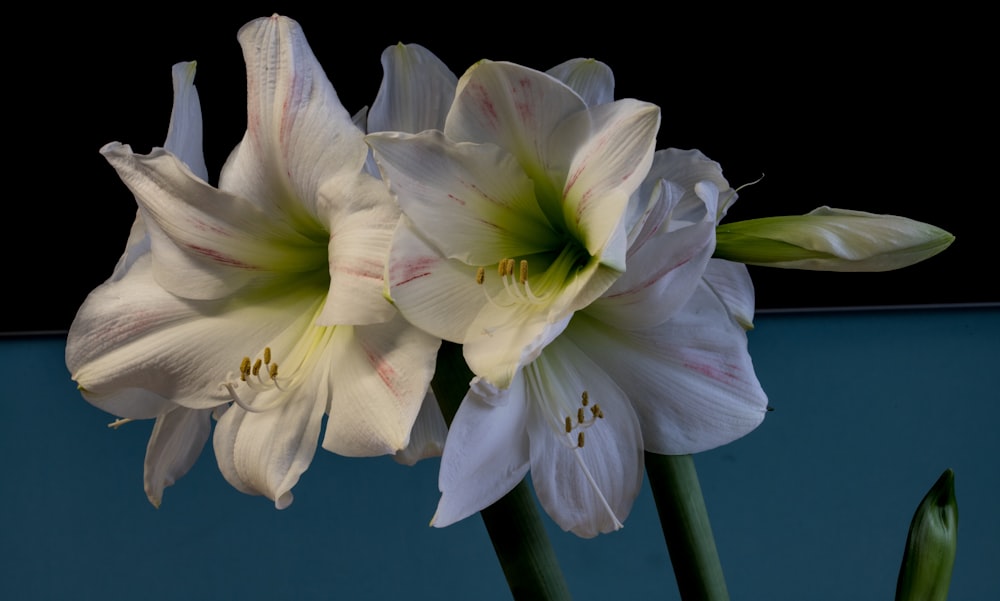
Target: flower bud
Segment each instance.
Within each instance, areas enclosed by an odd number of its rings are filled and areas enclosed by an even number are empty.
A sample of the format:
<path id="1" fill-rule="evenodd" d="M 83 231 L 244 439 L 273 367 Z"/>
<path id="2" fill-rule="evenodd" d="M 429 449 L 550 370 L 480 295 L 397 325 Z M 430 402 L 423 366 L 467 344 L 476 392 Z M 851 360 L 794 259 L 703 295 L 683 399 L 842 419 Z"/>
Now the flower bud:
<path id="1" fill-rule="evenodd" d="M 920 503 L 912 519 L 897 583 L 896 601 L 943 601 L 947 599 L 957 545 L 958 509 L 954 489 L 954 472 L 947 468 Z"/>
<path id="2" fill-rule="evenodd" d="M 805 215 L 770 217 L 718 225 L 715 257 L 755 265 L 820 271 L 875 272 L 894 270 L 914 264 L 938 254 L 952 243 L 954 236 L 938 227 L 903 217 L 832 208 L 823 206 Z"/>

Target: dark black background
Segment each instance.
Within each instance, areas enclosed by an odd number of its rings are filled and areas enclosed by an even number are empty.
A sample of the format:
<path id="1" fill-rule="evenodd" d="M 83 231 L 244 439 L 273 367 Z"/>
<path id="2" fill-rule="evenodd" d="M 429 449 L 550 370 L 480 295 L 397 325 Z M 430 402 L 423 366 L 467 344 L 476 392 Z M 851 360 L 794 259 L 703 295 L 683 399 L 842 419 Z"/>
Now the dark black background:
<path id="1" fill-rule="evenodd" d="M 989 56 L 985 14 L 951 12 L 878 14 L 837 11 L 728 13 L 714 6 L 701 11 L 662 5 L 653 13 L 626 2 L 546 15 L 540 5 L 468 4 L 460 11 L 376 3 L 309 8 L 297 3 L 258 4 L 212 13 L 204 5 L 167 3 L 157 7 L 69 9 L 50 15 L 30 7 L 9 18 L 18 25 L 6 36 L 8 144 L 4 258 L 6 278 L 0 332 L 66 330 L 87 292 L 108 277 L 125 243 L 135 206 L 132 197 L 97 150 L 108 141 L 120 141 L 143 153 L 164 141 L 171 103 L 170 65 L 183 60 L 198 60 L 197 84 L 203 105 L 206 157 L 212 181 L 245 128 L 245 72 L 236 32 L 246 21 L 279 12 L 298 20 L 345 106 L 351 113 L 372 102 L 381 79 L 380 52 L 396 42 L 417 42 L 433 50 L 458 74 L 478 59 L 512 60 L 542 70 L 574 56 L 594 57 L 609 64 L 616 74 L 616 95 L 655 102 L 663 108 L 658 147 L 698 148 L 720 163 L 733 186 L 766 177 L 743 192 L 729 219 L 803 213 L 821 205 L 903 215 L 943 227 L 958 237 L 945 253 L 914 267 L 884 274 L 842 274 L 753 269 L 759 309 L 947 304 L 997 301 L 993 238 L 996 224 L 994 91 L 995 63 Z"/>

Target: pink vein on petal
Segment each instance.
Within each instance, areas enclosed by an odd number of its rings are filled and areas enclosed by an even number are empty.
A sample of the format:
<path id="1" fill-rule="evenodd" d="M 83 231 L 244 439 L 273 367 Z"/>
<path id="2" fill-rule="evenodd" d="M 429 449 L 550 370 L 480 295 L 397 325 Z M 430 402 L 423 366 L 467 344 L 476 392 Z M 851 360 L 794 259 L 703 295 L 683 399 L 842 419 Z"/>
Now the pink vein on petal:
<path id="1" fill-rule="evenodd" d="M 442 260 L 438 257 L 426 256 L 424 257 L 418 257 L 396 263 L 390 268 L 390 281 L 395 286 L 402 286 L 414 280 L 431 274 L 433 265 L 434 266 Z"/>
<path id="2" fill-rule="evenodd" d="M 398 399 L 402 396 L 395 383 L 398 378 L 398 374 L 389 361 L 380 353 L 374 351 L 370 348 L 366 344 L 362 343 L 362 347 L 366 355 L 368 361 L 372 366 L 386 388 Z"/>
<path id="3" fill-rule="evenodd" d="M 218 263 L 240 268 L 244 269 L 257 270 L 257 267 L 243 262 L 228 256 L 222 254 L 216 250 L 195 245 L 188 244 L 188 248 Z"/>
<path id="4" fill-rule="evenodd" d="M 700 363 L 684 362 L 683 367 L 701 374 L 711 379 L 721 382 L 735 382 L 740 380 L 738 373 L 733 373 L 739 371 L 739 367 L 731 364 L 724 364 L 721 368 L 715 364 L 711 363 Z"/>

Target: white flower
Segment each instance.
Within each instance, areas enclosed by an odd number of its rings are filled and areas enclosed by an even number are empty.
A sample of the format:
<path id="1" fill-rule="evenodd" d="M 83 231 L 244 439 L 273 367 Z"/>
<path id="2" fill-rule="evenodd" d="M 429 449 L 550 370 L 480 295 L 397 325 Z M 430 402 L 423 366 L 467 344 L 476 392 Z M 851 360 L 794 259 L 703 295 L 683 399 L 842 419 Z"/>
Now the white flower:
<path id="1" fill-rule="evenodd" d="M 135 195 L 140 215 L 127 249 L 112 278 L 89 295 L 73 323 L 67 345 L 67 365 L 89 402 L 128 419 L 158 418 L 151 447 L 162 446 L 152 485 L 147 461 L 147 491 L 152 501 L 190 465 L 187 456 L 207 434 L 207 411 L 221 413 L 213 438 L 220 469 L 231 484 L 246 493 L 267 495 L 281 509 L 292 501 L 291 489 L 310 463 L 327 414 L 322 446 L 328 450 L 350 456 L 394 453 L 404 449 L 428 386 L 439 341 L 407 324 L 382 297 L 383 263 L 399 212 L 382 184 L 363 172 L 368 149 L 293 20 L 277 16 L 248 23 L 239 33 L 248 75 L 248 125 L 246 135 L 224 166 L 217 189 L 207 184 L 199 150 L 182 154 L 170 147 L 139 156 L 122 144 L 112 143 L 101 150 Z M 200 116 L 191 112 L 181 125 L 200 129 Z"/>
<path id="2" fill-rule="evenodd" d="M 481 62 L 463 76 L 442 132 L 369 135 L 378 163 L 405 214 L 393 242 L 388 274 L 389 295 L 408 319 L 437 335 L 460 344 L 476 376 L 450 427 L 438 479 L 442 496 L 432 524 L 443 527 L 485 508 L 507 493 L 529 472 L 543 507 L 561 527 L 587 537 L 621 527 L 641 486 L 644 449 L 662 453 L 687 453 L 711 448 L 740 437 L 761 422 L 766 401 L 749 361 L 744 328 L 753 320 L 753 290 L 744 266 L 711 260 L 716 222 L 735 197 L 717 166 L 696 152 L 651 151 L 659 116 L 654 106 L 634 101 L 614 101 L 611 71 L 597 61 L 575 60 L 543 73 L 504 63 Z"/>
<path id="3" fill-rule="evenodd" d="M 744 332 L 753 320 L 753 286 L 744 265 L 709 258 L 719 190 L 708 178 L 682 192 L 673 184 L 660 183 L 657 193 L 663 196 L 630 249 L 627 272 L 596 301 L 574 314 L 563 332 L 517 373 L 510 388 L 502 391 L 478 379 L 455 415 L 445 448 L 439 481 L 442 495 L 433 524 L 444 527 L 495 502 L 530 471 L 534 488 L 547 512 L 562 527 L 586 538 L 621 527 L 642 484 L 643 450 L 664 454 L 685 454 L 707 450 L 739 438 L 755 428 L 764 417 L 767 399 L 754 373 Z M 652 174 L 681 181 L 712 176 L 713 164 L 697 152 L 659 151 Z"/>
<path id="4" fill-rule="evenodd" d="M 795 269 L 848 272 L 877 272 L 893 270 L 909 266 L 929 258 L 945 250 L 954 241 L 954 236 L 938 227 L 900 216 L 875 214 L 859 211 L 832 208 L 822 206 L 805 215 L 768 217 L 724 224 L 719 227 L 717 255 L 748 264 Z"/>
<path id="5" fill-rule="evenodd" d="M 387 272 L 388 293 L 409 321 L 441 338 L 461 343 L 470 368 L 499 388 L 508 386 L 516 370 L 577 310 L 601 295 L 625 269 L 628 197 L 638 188 L 651 162 L 660 113 L 655 106 L 629 99 L 592 106 L 557 78 L 513 64 L 481 61 L 461 78 L 443 129 L 416 133 L 377 133 L 367 136 L 382 174 L 406 215 L 394 237 Z"/>

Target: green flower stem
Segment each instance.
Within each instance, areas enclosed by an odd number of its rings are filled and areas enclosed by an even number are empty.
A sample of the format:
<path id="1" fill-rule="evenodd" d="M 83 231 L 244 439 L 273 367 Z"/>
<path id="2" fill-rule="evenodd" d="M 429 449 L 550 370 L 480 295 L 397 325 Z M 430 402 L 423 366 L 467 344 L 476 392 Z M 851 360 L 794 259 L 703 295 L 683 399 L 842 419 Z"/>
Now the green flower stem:
<path id="1" fill-rule="evenodd" d="M 667 456 L 645 452 L 645 465 L 663 533 L 668 549 L 681 598 L 685 601 L 705 600 L 710 601 L 728 601 L 729 596 L 692 455 Z"/>
<path id="2" fill-rule="evenodd" d="M 522 480 L 514 489 L 491 506 L 480 512 L 511 592 L 515 600 L 571 600 L 569 590 L 544 527 L 536 504 L 526 481 Z M 444 341 L 438 354 L 436 370 L 431 385 L 446 422 L 450 425 L 473 376 L 463 358 L 461 346 Z"/>

